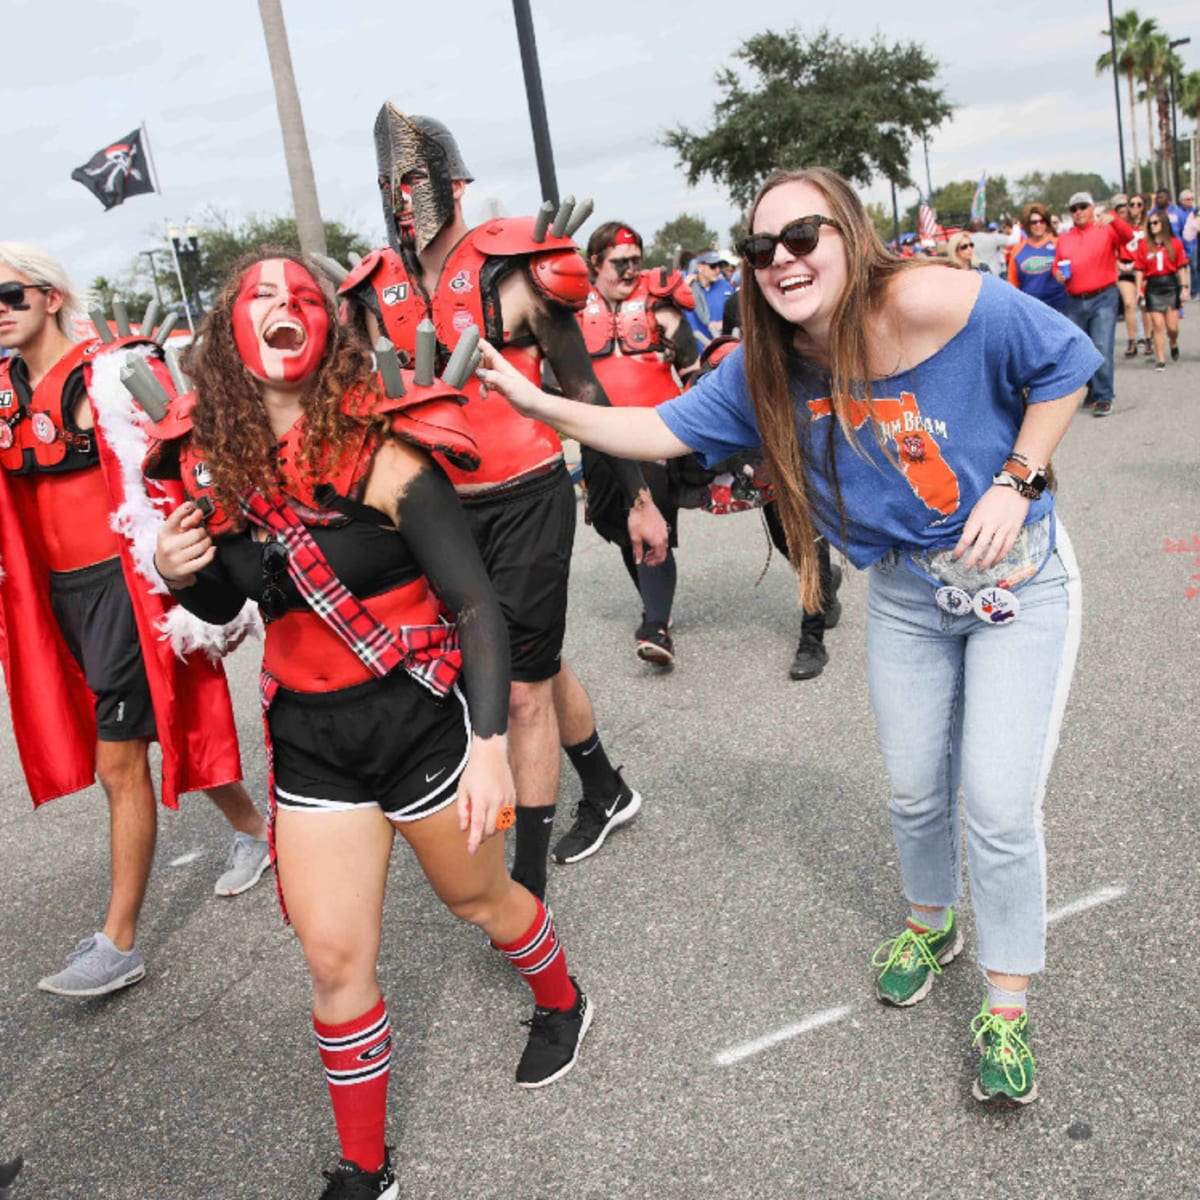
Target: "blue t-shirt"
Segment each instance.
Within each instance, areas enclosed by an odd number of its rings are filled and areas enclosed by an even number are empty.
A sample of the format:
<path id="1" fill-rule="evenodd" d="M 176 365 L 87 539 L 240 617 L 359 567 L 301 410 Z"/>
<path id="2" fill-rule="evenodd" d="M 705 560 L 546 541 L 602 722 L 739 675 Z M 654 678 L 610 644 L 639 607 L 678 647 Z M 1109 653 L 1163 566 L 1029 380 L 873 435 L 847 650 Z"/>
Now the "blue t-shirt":
<path id="1" fill-rule="evenodd" d="M 967 323 L 942 349 L 912 369 L 871 383 L 879 428 L 894 462 L 882 451 L 868 423 L 864 404 L 858 431 L 861 454 L 848 445 L 831 410 L 827 374 L 796 357 L 791 370 L 796 417 L 817 527 L 860 569 L 869 566 L 894 547 L 933 548 L 956 543 L 971 511 L 1012 449 L 1023 417 L 1025 388 L 1030 404 L 1057 399 L 1084 385 L 1103 361 L 1089 339 L 1067 319 L 1003 281 L 985 276 Z M 735 453 L 762 445 L 744 373 L 743 349 L 739 346 L 717 369 L 684 394 L 657 407 L 672 432 L 710 466 Z M 831 439 L 846 516 L 844 538 L 826 461 Z M 1027 521 L 1039 519 L 1054 507 L 1049 491 L 1030 505 Z"/>

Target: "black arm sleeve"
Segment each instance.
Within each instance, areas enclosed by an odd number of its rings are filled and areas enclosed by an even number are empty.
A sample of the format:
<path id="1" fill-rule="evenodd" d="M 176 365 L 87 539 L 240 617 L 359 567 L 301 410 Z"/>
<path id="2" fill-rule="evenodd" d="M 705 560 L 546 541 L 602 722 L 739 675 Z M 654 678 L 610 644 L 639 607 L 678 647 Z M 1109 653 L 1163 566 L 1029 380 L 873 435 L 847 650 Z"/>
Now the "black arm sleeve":
<path id="1" fill-rule="evenodd" d="M 577 321 L 570 311 L 560 306 L 542 302 L 538 304 L 533 324 L 535 335 L 556 376 L 562 391 L 569 398 L 591 404 L 610 406 L 610 401 L 595 374 Z M 628 505 L 632 505 L 646 484 L 639 465 L 630 460 L 604 455 L 625 494 Z"/>
<path id="2" fill-rule="evenodd" d="M 396 523 L 437 597 L 453 613 L 458 626 L 463 659 L 463 678 L 473 730 L 480 738 L 506 733 L 510 684 L 510 652 L 507 628 L 496 592 L 488 576 L 454 490 L 441 469 L 431 463 L 416 474 L 396 499 Z"/>
<path id="3" fill-rule="evenodd" d="M 680 313 L 680 319 L 676 331 L 669 339 L 673 349 L 673 363 L 677 371 L 681 372 L 696 364 L 699 358 L 700 350 L 693 331 L 684 314 Z"/>
<path id="4" fill-rule="evenodd" d="M 172 589 L 171 594 L 182 606 L 205 622 L 218 625 L 227 623 L 238 615 L 247 597 L 234 585 L 222 563 L 219 542 L 218 551 L 212 562 L 198 573 L 192 586 L 177 591 Z"/>

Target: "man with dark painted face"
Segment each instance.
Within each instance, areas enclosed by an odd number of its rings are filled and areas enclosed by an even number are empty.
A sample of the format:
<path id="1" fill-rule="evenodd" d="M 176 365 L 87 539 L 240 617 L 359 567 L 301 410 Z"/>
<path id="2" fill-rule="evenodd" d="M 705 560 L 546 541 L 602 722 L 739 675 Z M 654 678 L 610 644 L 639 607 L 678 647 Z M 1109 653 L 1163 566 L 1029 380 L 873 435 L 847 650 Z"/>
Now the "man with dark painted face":
<path id="1" fill-rule="evenodd" d="M 17 745 L 29 790 L 36 805 L 100 782 L 110 809 L 112 886 L 103 928 L 79 943 L 63 970 L 38 982 L 42 990 L 65 996 L 95 996 L 135 984 L 146 972 L 134 935 L 153 860 L 158 816 L 147 751 L 151 739 L 163 745 L 161 802 L 177 809 L 179 793 L 203 788 L 237 831 L 227 870 L 217 884 L 217 894 L 236 894 L 257 882 L 268 862 L 265 824 L 244 790 L 232 711 L 223 671 L 199 651 L 184 659 L 161 636 L 161 622 L 186 615 L 172 607 L 144 547 L 172 494 L 156 485 L 142 487 L 138 446 L 146 440 L 119 377 L 123 349 L 137 347 L 168 388 L 171 384 L 149 339 L 122 338 L 109 348 L 96 338 L 78 344 L 71 339 L 72 288 L 61 265 L 37 248 L 19 243 L 0 243 L 0 346 L 18 352 L 0 363 L 0 650 Z M 119 510 L 122 533 L 113 532 Z"/>
<path id="2" fill-rule="evenodd" d="M 462 216 L 462 196 L 472 177 L 449 130 L 433 118 L 408 115 L 385 103 L 375 123 L 378 175 L 390 245 L 364 258 L 339 291 L 362 308 L 372 338 L 383 332 L 403 353 L 414 354 L 418 324 L 432 319 L 443 362 L 465 329 L 475 325 L 524 376 L 539 382 L 544 359 L 569 397 L 601 405 L 609 402 L 594 372 L 574 315 L 585 303 L 589 288 L 587 270 L 572 240 L 551 233 L 535 242 L 533 218 L 493 219 L 471 230 Z M 481 452 L 480 469 L 468 476 L 447 464 L 508 621 L 512 658 L 510 742 L 518 799 L 514 877 L 540 897 L 545 891 L 547 854 L 558 787 L 560 741 L 581 778 L 584 801 L 604 814 L 606 824 L 591 849 L 598 849 L 611 829 L 634 818 L 643 801 L 612 766 L 599 739 L 588 694 L 562 657 L 575 503 L 558 436 L 544 424 L 519 416 L 501 396 L 486 395 L 474 378 L 466 386 L 467 412 Z M 628 534 L 635 560 L 661 564 L 667 551 L 668 530 L 635 463 L 613 459 L 610 466 L 624 493 Z"/>

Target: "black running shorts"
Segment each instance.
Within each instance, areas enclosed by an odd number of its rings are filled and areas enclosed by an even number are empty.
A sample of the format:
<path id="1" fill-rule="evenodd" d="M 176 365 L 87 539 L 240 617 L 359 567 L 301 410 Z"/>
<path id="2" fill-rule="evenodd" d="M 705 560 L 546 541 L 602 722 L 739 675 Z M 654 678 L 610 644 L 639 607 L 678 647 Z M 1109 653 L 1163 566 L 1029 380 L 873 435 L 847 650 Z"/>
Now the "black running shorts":
<path id="1" fill-rule="evenodd" d="M 150 692 L 132 605 L 118 557 L 77 571 L 50 574 L 50 602 L 70 652 L 77 661 L 94 696 L 99 740 L 116 742 L 155 737 L 156 728 Z"/>
<path id="2" fill-rule="evenodd" d="M 377 805 L 394 822 L 414 820 L 442 809 L 455 800 L 457 780 L 465 767 L 471 739 L 466 703 L 457 687 L 440 699 L 400 668 L 384 678 L 328 693 L 300 693 L 280 688 L 268 713 L 272 744 L 276 804 L 291 811 L 344 811 L 362 805 Z"/>
<path id="3" fill-rule="evenodd" d="M 588 519 L 597 532 L 608 542 L 627 547 L 631 545 L 627 525 L 629 505 L 626 493 L 613 473 L 608 458 L 585 446 L 581 453 L 587 492 L 587 507 Z M 668 467 L 656 462 L 644 462 L 639 465 L 654 502 L 670 526 L 669 545 L 673 548 L 677 547 L 678 510 L 670 495 Z"/>
<path id="4" fill-rule="evenodd" d="M 464 510 L 487 570 L 500 601 L 509 632 L 513 681 L 538 682 L 554 677 L 559 670 L 565 630 L 570 563 L 575 529 L 575 493 L 565 466 L 559 463 L 552 471 L 500 493 L 480 497 L 462 496 Z"/>

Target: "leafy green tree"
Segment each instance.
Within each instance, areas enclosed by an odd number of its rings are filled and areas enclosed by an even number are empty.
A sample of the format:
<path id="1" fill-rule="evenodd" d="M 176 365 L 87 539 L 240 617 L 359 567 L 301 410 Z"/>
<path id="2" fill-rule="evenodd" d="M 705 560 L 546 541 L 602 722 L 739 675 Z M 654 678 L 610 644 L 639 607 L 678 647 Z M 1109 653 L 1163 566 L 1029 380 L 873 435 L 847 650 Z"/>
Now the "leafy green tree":
<path id="1" fill-rule="evenodd" d="M 889 207 L 880 202 L 868 202 L 865 207 L 879 237 L 886 243 L 891 242 L 895 234 L 893 214 Z M 914 209 L 913 223 L 915 229 L 915 211 Z"/>
<path id="2" fill-rule="evenodd" d="M 698 134 L 681 125 L 664 133 L 663 143 L 673 149 L 692 186 L 706 175 L 724 186 L 736 205 L 746 209 L 763 180 L 774 170 L 824 165 L 865 186 L 877 174 L 909 187 L 909 140 L 929 134 L 949 116 L 953 107 L 932 83 L 939 65 L 916 43 L 893 43 L 878 35 L 868 46 L 846 41 L 823 28 L 810 38 L 795 29 L 782 34 L 769 31 L 750 37 L 735 53 L 748 70 L 722 69 L 715 78 L 722 95 L 714 109 L 712 127 Z"/>
<path id="3" fill-rule="evenodd" d="M 138 322 L 148 306 L 151 296 L 146 292 L 139 290 L 134 275 L 130 274 L 120 280 L 112 280 L 105 276 L 98 276 L 93 279 L 87 294 L 88 305 L 96 304 L 108 315 L 112 316 L 114 299 L 120 297 L 124 302 L 131 321 Z"/>
<path id="4" fill-rule="evenodd" d="M 978 180 L 963 180 L 949 183 L 935 190 L 933 194 L 933 204 L 939 223 L 947 227 L 965 225 L 969 218 L 973 199 Z M 1014 218 L 1018 215 L 1019 205 L 1010 192 L 1005 175 L 988 176 L 986 184 L 985 221 L 997 221 L 1004 217 Z M 902 222 L 902 229 L 906 231 L 915 230 L 919 204 L 908 207 Z"/>
<path id="5" fill-rule="evenodd" d="M 675 266 L 678 250 L 698 252 L 716 246 L 718 239 L 716 231 L 710 228 L 700 216 L 685 213 L 669 221 L 656 231 L 645 253 L 645 261 L 648 266 Z"/>
<path id="6" fill-rule="evenodd" d="M 198 289 L 206 299 L 211 298 L 223 285 L 237 262 L 246 254 L 267 246 L 279 247 L 299 253 L 301 244 L 293 216 L 254 214 L 240 219 L 210 208 L 196 224 L 199 242 Z M 362 256 L 372 248 L 370 242 L 361 234 L 336 221 L 325 221 L 324 226 L 329 255 L 347 266 L 351 251 Z M 178 303 L 180 298 L 178 285 L 168 251 L 158 256 L 159 281 L 165 303 Z M 140 255 L 132 273 L 142 283 L 149 281 L 144 258 Z"/>
<path id="7" fill-rule="evenodd" d="M 1098 203 L 1105 203 L 1112 195 L 1121 190 L 1119 186 L 1106 180 L 1100 174 L 1068 171 L 1054 172 L 1046 175 L 1039 171 L 1034 171 L 1018 179 L 1015 185 L 1017 198 L 1021 207 L 1037 200 L 1043 203 L 1053 212 L 1065 213 L 1070 195 L 1080 191 L 1090 192 Z"/>

